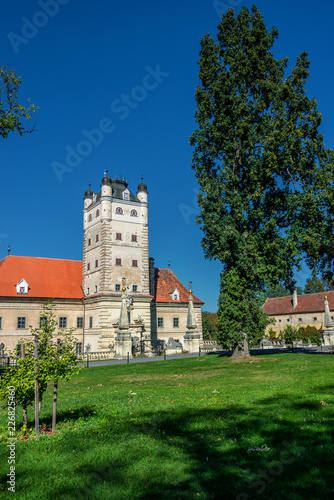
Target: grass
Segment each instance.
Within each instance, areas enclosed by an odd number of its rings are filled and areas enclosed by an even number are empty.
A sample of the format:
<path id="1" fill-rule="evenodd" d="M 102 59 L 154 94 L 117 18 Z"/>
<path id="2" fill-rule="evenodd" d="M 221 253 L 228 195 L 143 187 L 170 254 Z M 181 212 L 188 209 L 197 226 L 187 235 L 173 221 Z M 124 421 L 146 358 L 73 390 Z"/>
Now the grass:
<path id="1" fill-rule="evenodd" d="M 68 382 L 60 384 L 57 433 L 26 441 L 16 440 L 16 499 L 104 499 L 131 500 L 164 498 L 193 499 L 320 499 L 334 498 L 333 466 L 334 460 L 333 428 L 334 406 L 334 357 L 329 355 L 283 354 L 253 356 L 250 362 L 234 363 L 228 358 L 216 355 L 157 362 L 86 368 Z M 1 479 L 0 496 L 10 497 L 6 483 L 9 470 L 5 412 L 1 408 L 0 425 L 2 438 L 0 467 Z M 42 425 L 51 424 L 51 390 L 44 397 L 41 415 Z M 17 408 L 17 427 L 22 426 L 21 409 Z M 32 419 L 35 411 L 31 408 L 28 415 Z"/>

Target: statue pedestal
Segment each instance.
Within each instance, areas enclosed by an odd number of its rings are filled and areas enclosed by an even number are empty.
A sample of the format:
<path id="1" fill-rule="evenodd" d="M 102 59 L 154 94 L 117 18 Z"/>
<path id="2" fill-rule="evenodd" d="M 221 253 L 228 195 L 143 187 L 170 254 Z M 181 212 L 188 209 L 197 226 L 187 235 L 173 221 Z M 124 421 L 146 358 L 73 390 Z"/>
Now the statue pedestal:
<path id="1" fill-rule="evenodd" d="M 330 346 L 334 345 L 334 329 L 332 328 L 326 328 L 324 331 L 323 335 L 324 343 L 323 345 L 326 346 Z"/>
<path id="2" fill-rule="evenodd" d="M 199 352 L 200 342 L 200 336 L 197 332 L 197 330 L 193 331 L 188 331 L 184 336 L 184 349 L 190 353 L 194 353 Z"/>
<path id="3" fill-rule="evenodd" d="M 129 358 L 133 358 L 132 351 L 132 341 L 131 336 L 129 332 L 120 331 L 119 330 L 115 339 L 115 357 L 118 358 L 127 358 L 129 353 Z"/>

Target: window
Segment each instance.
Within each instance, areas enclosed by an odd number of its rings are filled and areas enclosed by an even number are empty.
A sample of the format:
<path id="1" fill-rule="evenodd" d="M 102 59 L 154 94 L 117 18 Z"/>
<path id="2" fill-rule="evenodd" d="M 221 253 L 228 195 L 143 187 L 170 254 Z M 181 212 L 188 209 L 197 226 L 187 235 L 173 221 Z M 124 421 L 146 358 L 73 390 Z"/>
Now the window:
<path id="1" fill-rule="evenodd" d="M 123 215 L 123 209 L 120 207 L 116 207 L 115 213 L 118 214 Z"/>
<path id="2" fill-rule="evenodd" d="M 132 291 L 135 292 L 137 292 L 137 285 L 133 285 L 132 287 Z"/>
<path id="3" fill-rule="evenodd" d="M 174 317 L 173 320 L 173 327 L 179 327 L 179 319 L 178 317 Z"/>
<path id="4" fill-rule="evenodd" d="M 157 319 L 158 325 L 158 327 L 164 327 L 164 322 L 162 317 L 158 317 Z"/>
<path id="5" fill-rule="evenodd" d="M 301 322 L 302 322 L 302 318 L 298 318 L 298 321 Z"/>
<path id="6" fill-rule="evenodd" d="M 116 240 L 122 240 L 122 234 L 120 233 L 116 233 Z"/>
<path id="7" fill-rule="evenodd" d="M 121 288 L 120 284 L 116 284 L 115 287 L 115 291 L 120 291 L 121 289 Z"/>
<path id="8" fill-rule="evenodd" d="M 81 354 L 82 352 L 82 344 L 81 342 L 77 342 L 76 345 L 76 354 Z"/>
<path id="9" fill-rule="evenodd" d="M 290 319 L 288 317 L 286 321 L 289 322 L 290 322 Z"/>
<path id="10" fill-rule="evenodd" d="M 92 221 L 92 214 L 89 214 L 88 218 L 88 222 Z"/>
<path id="11" fill-rule="evenodd" d="M 95 285 L 95 293 L 97 293 L 98 289 L 97 285 Z"/>
<path id="12" fill-rule="evenodd" d="M 17 328 L 20 329 L 25 329 L 26 327 L 26 317 L 18 317 L 17 320 Z"/>
<path id="13" fill-rule="evenodd" d="M 96 216 L 97 218 L 100 214 L 100 210 L 98 208 L 96 211 Z"/>
<path id="14" fill-rule="evenodd" d="M 90 269 L 90 263 L 88 263 L 87 266 L 87 271 L 91 270 Z"/>
<path id="15" fill-rule="evenodd" d="M 121 266 L 122 264 L 121 263 L 121 259 L 120 258 L 116 258 L 116 265 Z"/>
<path id="16" fill-rule="evenodd" d="M 133 242 L 137 242 L 137 235 L 132 235 L 131 240 Z"/>
<path id="17" fill-rule="evenodd" d="M 317 317 L 313 317 L 313 321 L 317 321 Z"/>
<path id="18" fill-rule="evenodd" d="M 138 216 L 138 212 L 134 209 L 132 209 L 130 213 L 130 216 L 134 216 L 137 217 Z"/>
<path id="19" fill-rule="evenodd" d="M 99 267 L 98 266 L 98 260 L 95 260 L 95 268 Z"/>
<path id="20" fill-rule="evenodd" d="M 279 323 L 281 323 L 281 319 L 279 319 Z"/>
<path id="21" fill-rule="evenodd" d="M 77 328 L 83 328 L 83 317 L 77 317 Z"/>
<path id="22" fill-rule="evenodd" d="M 59 328 L 66 328 L 67 326 L 67 317 L 59 317 Z"/>
<path id="23" fill-rule="evenodd" d="M 93 326 L 93 318 L 91 315 L 89 318 L 89 328 L 92 328 Z"/>
<path id="24" fill-rule="evenodd" d="M 43 326 L 47 324 L 47 317 L 43 316 L 41 318 L 40 316 L 39 323 L 39 328 L 43 328 Z"/>
<path id="25" fill-rule="evenodd" d="M 0 329 L 2 329 L 2 317 L 0 317 Z"/>
<path id="26" fill-rule="evenodd" d="M 88 246 L 91 246 L 91 240 L 89 237 L 88 242 Z"/>
<path id="27" fill-rule="evenodd" d="M 87 289 L 87 295 L 89 295 L 89 286 Z"/>
<path id="28" fill-rule="evenodd" d="M 96 237 L 96 242 L 99 242 L 99 234 L 97 234 Z"/>
<path id="29" fill-rule="evenodd" d="M 176 294 L 174 294 L 174 300 L 178 300 L 178 295 Z"/>
<path id="30" fill-rule="evenodd" d="M 136 260 L 132 260 L 132 266 L 134 267 L 138 267 L 138 261 Z"/>
<path id="31" fill-rule="evenodd" d="M 18 343 L 16 347 L 16 354 L 21 357 L 22 357 L 22 344 L 20 343 Z"/>
<path id="32" fill-rule="evenodd" d="M 57 345 L 60 346 L 62 345 L 62 342 L 60 338 L 58 339 L 57 340 Z"/>

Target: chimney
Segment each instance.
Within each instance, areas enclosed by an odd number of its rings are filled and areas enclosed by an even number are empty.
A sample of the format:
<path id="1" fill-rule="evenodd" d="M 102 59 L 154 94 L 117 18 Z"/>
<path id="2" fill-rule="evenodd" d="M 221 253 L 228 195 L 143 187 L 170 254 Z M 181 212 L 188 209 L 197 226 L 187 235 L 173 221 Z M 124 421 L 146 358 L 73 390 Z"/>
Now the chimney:
<path id="1" fill-rule="evenodd" d="M 292 299 L 293 307 L 296 308 L 298 304 L 297 294 L 297 290 L 295 289 L 293 292 Z"/>

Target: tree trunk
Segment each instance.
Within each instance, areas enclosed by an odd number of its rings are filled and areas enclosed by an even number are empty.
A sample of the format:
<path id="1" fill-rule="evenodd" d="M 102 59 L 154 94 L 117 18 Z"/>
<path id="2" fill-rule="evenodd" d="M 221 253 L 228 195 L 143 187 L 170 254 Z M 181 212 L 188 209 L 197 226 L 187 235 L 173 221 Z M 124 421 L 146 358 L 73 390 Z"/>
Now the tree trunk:
<path id="1" fill-rule="evenodd" d="M 27 406 L 25 405 L 23 405 L 23 421 L 25 428 L 25 434 L 27 434 L 28 428 L 27 410 Z"/>
<path id="2" fill-rule="evenodd" d="M 52 432 L 55 432 L 56 428 L 56 422 L 57 404 L 57 398 L 58 384 L 58 380 L 54 380 L 53 400 L 53 405 L 52 424 Z"/>
<path id="3" fill-rule="evenodd" d="M 243 335 L 244 337 L 244 341 L 238 344 L 235 348 L 232 355 L 232 358 L 249 358 L 250 356 L 248 344 L 247 339 L 247 334 L 244 333 Z"/>

